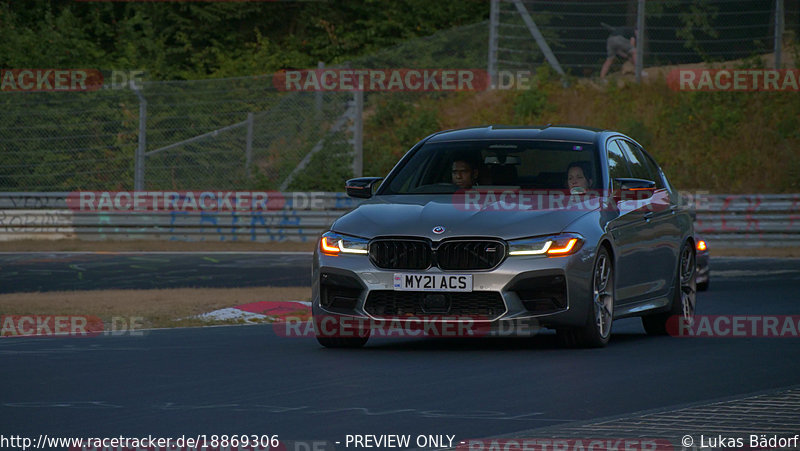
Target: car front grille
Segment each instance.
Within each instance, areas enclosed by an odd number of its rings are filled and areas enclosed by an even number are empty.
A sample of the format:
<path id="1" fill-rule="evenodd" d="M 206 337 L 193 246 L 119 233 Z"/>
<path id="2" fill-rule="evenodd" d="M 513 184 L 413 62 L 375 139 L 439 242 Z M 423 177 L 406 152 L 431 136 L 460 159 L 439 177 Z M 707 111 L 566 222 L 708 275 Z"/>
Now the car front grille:
<path id="1" fill-rule="evenodd" d="M 377 318 L 396 318 L 411 317 L 422 318 L 434 316 L 439 317 L 443 315 L 469 317 L 473 319 L 494 320 L 506 312 L 505 304 L 499 292 L 480 291 L 470 292 L 440 293 L 406 292 L 387 290 L 373 290 L 369 294 L 364 307 L 366 312 Z"/>
<path id="2" fill-rule="evenodd" d="M 370 245 L 369 255 L 371 260 L 377 267 L 385 269 L 408 269 L 413 270 L 426 269 L 434 265 L 445 270 L 486 270 L 494 268 L 505 258 L 506 252 L 505 244 L 498 240 L 451 240 L 443 242 L 434 249 L 429 241 L 402 239 L 379 239 L 373 241 Z"/>
<path id="3" fill-rule="evenodd" d="M 369 254 L 371 260 L 377 267 L 387 269 L 426 269 L 431 266 L 432 256 L 431 248 L 428 242 L 419 240 L 377 240 L 370 243 Z"/>
<path id="4" fill-rule="evenodd" d="M 489 269 L 493 268 L 499 264 L 505 256 L 505 246 L 502 242 L 496 241 L 448 241 L 442 243 L 436 250 L 435 254 L 438 265 L 441 269 L 448 270 L 472 270 Z"/>

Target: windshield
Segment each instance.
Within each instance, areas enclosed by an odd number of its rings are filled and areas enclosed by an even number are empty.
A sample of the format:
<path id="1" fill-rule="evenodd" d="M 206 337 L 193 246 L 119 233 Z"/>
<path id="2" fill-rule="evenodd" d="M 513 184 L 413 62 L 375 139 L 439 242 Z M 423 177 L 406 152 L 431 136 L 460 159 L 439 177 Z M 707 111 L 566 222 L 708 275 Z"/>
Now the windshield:
<path id="1" fill-rule="evenodd" d="M 443 194 L 454 193 L 460 189 L 481 188 L 555 189 L 565 190 L 576 187 L 595 189 L 601 186 L 596 148 L 593 144 L 575 142 L 522 140 L 517 141 L 501 140 L 470 140 L 426 143 L 407 160 L 399 170 L 392 173 L 378 194 L 386 195 L 397 194 Z"/>

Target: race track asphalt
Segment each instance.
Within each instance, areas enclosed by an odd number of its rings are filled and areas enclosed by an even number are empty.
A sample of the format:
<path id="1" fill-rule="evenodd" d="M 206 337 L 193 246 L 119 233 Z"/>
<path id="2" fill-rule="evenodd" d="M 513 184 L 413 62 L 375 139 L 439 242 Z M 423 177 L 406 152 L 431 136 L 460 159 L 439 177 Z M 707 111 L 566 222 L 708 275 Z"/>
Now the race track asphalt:
<path id="1" fill-rule="evenodd" d="M 646 336 L 638 319 L 615 321 L 611 345 L 601 350 L 567 350 L 558 348 L 552 333 L 525 339 L 497 338 L 446 339 L 442 338 L 376 338 L 361 350 L 322 349 L 313 338 L 285 338 L 270 325 L 237 326 L 145 331 L 139 336 L 102 336 L 90 338 L 0 338 L 0 380 L 4 381 L 0 403 L 0 429 L 5 434 L 87 437 L 212 435 L 217 434 L 277 434 L 283 440 L 322 440 L 344 444 L 346 434 L 456 434 L 456 440 L 505 435 L 603 418 L 728 399 L 800 385 L 798 338 L 683 338 Z M 712 258 L 711 290 L 698 295 L 698 315 L 791 315 L 800 313 L 800 260 Z M 302 260 L 299 256 L 237 256 L 220 265 L 209 265 L 209 274 L 262 273 L 264 285 L 281 284 Z M 3 273 L 10 268 L 20 274 L 37 267 L 28 261 L 16 265 L 3 256 Z M 264 267 L 278 268 L 273 283 Z M 130 261 L 116 261 L 130 272 Z M 755 432 L 760 426 L 757 419 L 749 423 Z M 36 282 L 25 276 L 25 288 Z M 92 264 L 81 263 L 87 273 Z M 3 277 L 5 292 L 10 279 Z M 171 260 L 175 271 L 183 270 Z"/>
<path id="2" fill-rule="evenodd" d="M 223 287 L 285 286 L 308 286 L 310 282 L 310 252 L 298 252 L 263 253 L 219 252 L 150 253 L 39 252 L 35 253 L 0 253 L 0 293 L 16 292 L 80 290 L 175 288 L 188 287 L 218 288 Z"/>

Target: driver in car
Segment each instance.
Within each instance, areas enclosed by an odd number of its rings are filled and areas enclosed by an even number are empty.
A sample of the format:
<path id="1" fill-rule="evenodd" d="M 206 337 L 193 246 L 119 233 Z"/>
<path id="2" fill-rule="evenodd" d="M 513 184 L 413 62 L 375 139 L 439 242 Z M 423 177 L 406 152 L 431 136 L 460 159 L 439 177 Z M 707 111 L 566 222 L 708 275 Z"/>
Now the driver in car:
<path id="1" fill-rule="evenodd" d="M 470 189 L 477 184 L 479 170 L 466 160 L 455 160 L 452 164 L 452 183 L 463 189 Z"/>
<path id="2" fill-rule="evenodd" d="M 571 194 L 581 194 L 586 192 L 592 184 L 592 179 L 587 176 L 590 174 L 589 165 L 585 162 L 579 161 L 570 163 L 567 170 L 567 186 Z"/>

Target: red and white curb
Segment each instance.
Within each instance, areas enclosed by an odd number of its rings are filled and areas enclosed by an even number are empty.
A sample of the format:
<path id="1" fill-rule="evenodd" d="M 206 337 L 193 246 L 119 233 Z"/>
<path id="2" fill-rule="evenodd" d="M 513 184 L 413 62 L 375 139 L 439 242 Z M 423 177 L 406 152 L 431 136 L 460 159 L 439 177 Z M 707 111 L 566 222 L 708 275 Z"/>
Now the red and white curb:
<path id="1" fill-rule="evenodd" d="M 217 321 L 240 320 L 250 323 L 265 322 L 284 322 L 286 317 L 301 318 L 306 318 L 311 316 L 311 303 L 307 301 L 260 301 L 217 310 L 196 316 L 195 318 L 211 321 Z"/>

